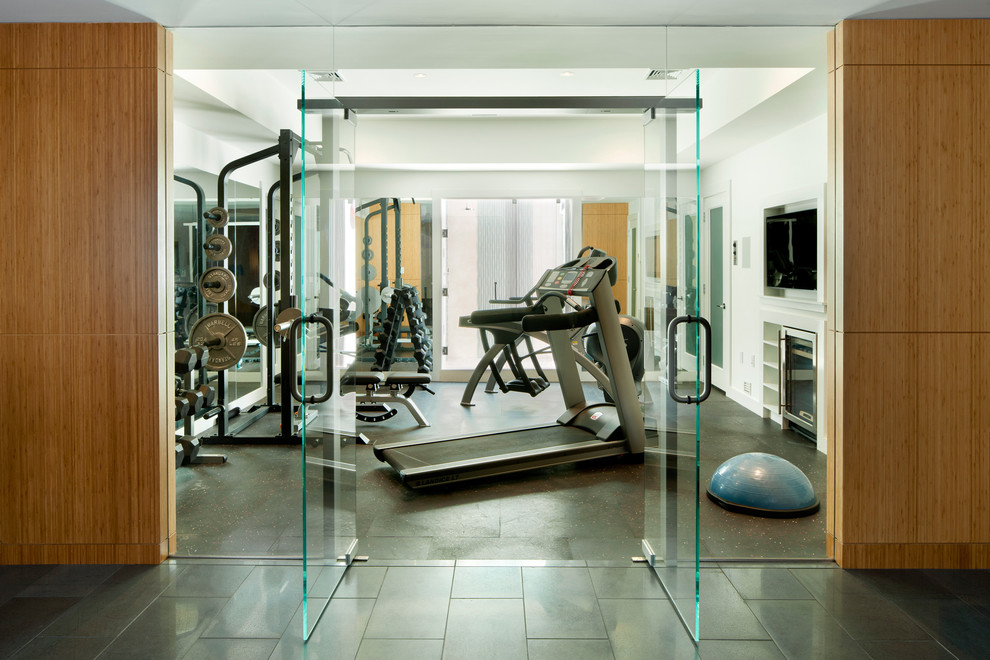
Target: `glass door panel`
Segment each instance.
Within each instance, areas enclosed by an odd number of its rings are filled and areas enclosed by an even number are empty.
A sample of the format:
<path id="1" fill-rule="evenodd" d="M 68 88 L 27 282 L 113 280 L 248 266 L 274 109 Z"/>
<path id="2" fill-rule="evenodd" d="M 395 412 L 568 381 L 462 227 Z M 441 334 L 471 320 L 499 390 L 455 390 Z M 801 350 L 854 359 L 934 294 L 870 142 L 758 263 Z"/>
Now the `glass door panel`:
<path id="1" fill-rule="evenodd" d="M 294 194 L 294 267 L 293 288 L 300 319 L 296 323 L 297 339 L 296 370 L 302 445 L 303 531 L 304 639 L 308 639 L 354 556 L 356 548 L 356 444 L 354 398 L 342 395 L 339 381 L 352 358 L 346 356 L 342 328 L 349 327 L 354 285 L 354 184 L 355 122 L 344 110 L 306 112 L 306 72 L 302 72 L 302 105 L 301 166 Z"/>
<path id="2" fill-rule="evenodd" d="M 705 373 L 706 337 L 701 329 L 698 284 L 700 278 L 699 187 L 698 112 L 700 104 L 698 71 L 683 71 L 662 105 L 647 112 L 644 129 L 645 195 L 638 238 L 647 265 L 636 297 L 647 326 L 647 339 L 655 358 L 646 379 L 651 391 L 645 405 L 648 439 L 645 454 L 644 553 L 668 592 L 683 623 L 696 641 L 699 635 L 699 493 L 700 405 L 705 384 L 698 376 Z"/>

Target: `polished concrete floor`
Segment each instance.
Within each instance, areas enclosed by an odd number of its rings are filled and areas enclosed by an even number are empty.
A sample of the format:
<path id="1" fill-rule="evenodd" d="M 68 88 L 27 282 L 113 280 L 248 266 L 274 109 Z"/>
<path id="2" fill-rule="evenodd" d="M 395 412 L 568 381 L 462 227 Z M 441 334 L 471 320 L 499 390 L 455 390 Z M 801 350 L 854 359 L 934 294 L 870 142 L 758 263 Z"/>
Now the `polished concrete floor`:
<path id="1" fill-rule="evenodd" d="M 147 659 L 167 658 L 244 660 L 273 658 L 481 660 L 487 658 L 543 660 L 693 658 L 714 659 L 986 659 L 990 648 L 990 571 L 848 571 L 818 564 L 703 564 L 701 579 L 701 641 L 695 648 L 654 574 L 647 567 L 605 562 L 382 561 L 351 567 L 306 644 L 302 643 L 302 570 L 296 561 L 173 559 L 159 566 L 0 566 L 0 658 Z M 313 607 L 327 601 L 331 588 L 318 568 L 310 572 Z"/>
<path id="2" fill-rule="evenodd" d="M 609 560 L 641 554 L 645 518 L 660 515 L 646 510 L 643 463 L 609 460 L 589 464 L 561 466 L 424 490 L 413 490 L 401 485 L 390 467 L 375 458 L 370 446 L 355 448 L 357 498 L 353 504 L 360 553 L 377 559 L 434 560 L 491 559 Z M 185 556 L 300 556 L 302 547 L 300 448 L 280 446 L 227 445 L 207 449 L 228 454 L 228 464 L 187 467 L 177 470 L 178 554 Z M 554 387 L 533 398 L 520 393 L 475 394 L 475 408 L 459 406 L 463 384 L 435 382 L 436 397 L 422 391 L 413 397 L 433 426 L 421 429 L 404 409 L 388 421 L 376 424 L 358 422 L 355 427 L 377 443 L 445 436 L 554 420 L 562 408 L 560 392 Z M 701 409 L 701 478 L 704 485 L 721 462 L 741 452 L 760 451 L 782 456 L 803 470 L 825 502 L 825 456 L 816 450 L 813 443 L 762 418 L 716 392 Z M 764 519 L 725 511 L 703 497 L 700 506 L 702 557 L 723 559 L 824 559 L 825 511 L 801 519 Z M 694 406 L 677 407 L 682 441 L 693 451 Z M 683 503 L 693 502 L 693 482 Z M 663 400 L 657 391 L 652 400 Z"/>

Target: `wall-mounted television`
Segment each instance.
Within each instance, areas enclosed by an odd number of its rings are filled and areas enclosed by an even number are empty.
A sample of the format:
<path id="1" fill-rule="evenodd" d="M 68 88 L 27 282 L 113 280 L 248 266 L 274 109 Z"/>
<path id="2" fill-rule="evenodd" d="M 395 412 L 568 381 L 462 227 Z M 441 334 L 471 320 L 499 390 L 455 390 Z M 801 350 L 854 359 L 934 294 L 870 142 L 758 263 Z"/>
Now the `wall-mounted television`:
<path id="1" fill-rule="evenodd" d="M 817 209 L 813 209 L 769 215 L 765 219 L 765 264 L 766 286 L 773 289 L 808 290 L 817 290 L 818 250 Z"/>

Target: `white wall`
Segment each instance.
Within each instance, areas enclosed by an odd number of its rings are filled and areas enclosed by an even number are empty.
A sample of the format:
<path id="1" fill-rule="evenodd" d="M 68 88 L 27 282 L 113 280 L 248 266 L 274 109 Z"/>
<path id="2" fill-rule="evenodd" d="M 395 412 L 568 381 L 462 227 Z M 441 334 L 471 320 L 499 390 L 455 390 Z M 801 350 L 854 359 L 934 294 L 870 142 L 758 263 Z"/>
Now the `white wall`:
<path id="1" fill-rule="evenodd" d="M 761 300 L 763 292 L 763 210 L 789 191 L 823 185 L 827 178 L 827 117 L 823 114 L 769 140 L 702 170 L 702 196 L 716 194 L 731 184 L 730 215 L 731 239 L 741 246 L 747 236 L 751 243 L 750 266 L 743 269 L 741 257 L 738 265 L 731 266 L 731 387 L 728 395 L 756 412 L 762 409 L 762 337 Z M 747 382 L 752 384 L 752 395 L 744 394 L 744 386 Z"/>

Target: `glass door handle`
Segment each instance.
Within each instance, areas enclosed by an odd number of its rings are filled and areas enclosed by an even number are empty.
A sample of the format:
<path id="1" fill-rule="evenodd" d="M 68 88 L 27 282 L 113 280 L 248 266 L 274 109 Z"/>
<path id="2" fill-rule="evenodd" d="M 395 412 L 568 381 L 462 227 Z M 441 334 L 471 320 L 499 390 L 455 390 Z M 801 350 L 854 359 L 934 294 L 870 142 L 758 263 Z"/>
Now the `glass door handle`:
<path id="1" fill-rule="evenodd" d="M 726 305 L 724 302 L 717 305 L 720 309 L 724 310 L 726 309 Z"/>
<path id="2" fill-rule="evenodd" d="M 711 392 L 711 337 L 712 333 L 710 323 L 702 317 L 695 317 L 687 315 L 674 318 L 667 327 L 667 340 L 668 354 L 667 358 L 668 374 L 668 389 L 670 397 L 675 401 L 681 403 L 700 403 L 706 400 Z M 676 390 L 677 357 L 676 344 L 676 338 L 677 326 L 683 323 L 697 323 L 705 329 L 705 373 L 704 388 L 698 397 L 679 395 Z"/>
<path id="3" fill-rule="evenodd" d="M 330 399 L 334 392 L 333 367 L 333 325 L 326 317 L 316 314 L 304 317 L 299 317 L 293 320 L 288 333 L 288 353 L 293 361 L 291 372 L 293 376 L 290 381 L 290 391 L 292 398 L 301 403 L 312 404 L 323 403 Z M 296 370 L 295 362 L 297 354 L 296 343 L 297 329 L 303 323 L 316 323 L 323 326 L 326 331 L 328 345 L 326 355 L 327 360 L 326 369 L 326 390 L 323 394 L 318 396 L 302 397 L 298 390 L 295 374 Z"/>

